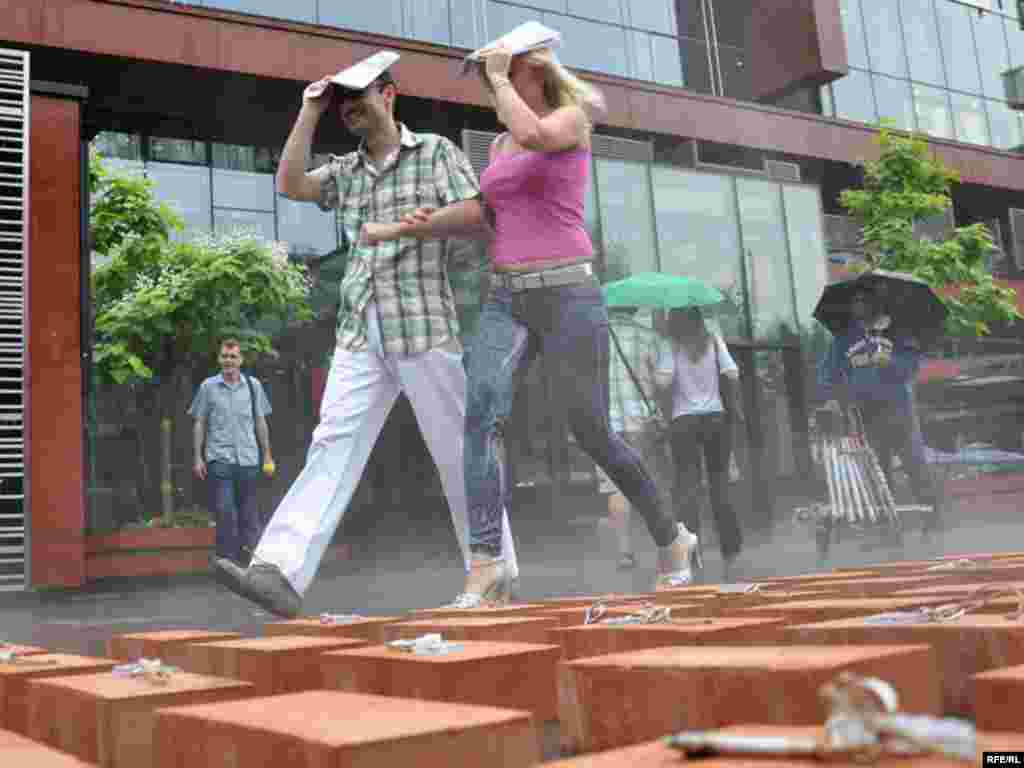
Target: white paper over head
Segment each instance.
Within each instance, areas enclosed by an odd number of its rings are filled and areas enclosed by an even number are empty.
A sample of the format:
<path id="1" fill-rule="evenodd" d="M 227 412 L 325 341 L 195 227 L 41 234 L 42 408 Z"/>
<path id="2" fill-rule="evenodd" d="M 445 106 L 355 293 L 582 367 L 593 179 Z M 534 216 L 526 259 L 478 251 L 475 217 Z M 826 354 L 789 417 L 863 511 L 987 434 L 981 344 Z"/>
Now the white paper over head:
<path id="1" fill-rule="evenodd" d="M 388 70 L 401 56 L 397 52 L 382 50 L 339 72 L 329 79 L 332 83 L 351 90 L 362 90 L 366 88 L 382 74 Z"/>
<path id="2" fill-rule="evenodd" d="M 479 48 L 468 55 L 463 62 L 462 74 L 466 74 L 471 69 L 473 64 L 481 61 L 480 52 L 503 44 L 513 56 L 544 48 L 553 48 L 559 45 L 561 41 L 561 34 L 535 21 L 529 21 L 520 25 L 511 31 Z"/>

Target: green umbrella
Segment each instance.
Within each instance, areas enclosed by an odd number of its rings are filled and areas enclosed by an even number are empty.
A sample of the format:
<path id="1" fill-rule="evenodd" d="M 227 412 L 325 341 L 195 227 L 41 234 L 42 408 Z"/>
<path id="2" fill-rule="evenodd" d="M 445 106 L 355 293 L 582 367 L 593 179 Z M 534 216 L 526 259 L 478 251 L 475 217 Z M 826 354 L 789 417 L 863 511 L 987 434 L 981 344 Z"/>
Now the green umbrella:
<path id="1" fill-rule="evenodd" d="M 607 305 L 611 307 L 648 307 L 656 309 L 668 309 L 715 305 L 725 300 L 721 292 L 697 279 L 661 273 L 650 272 L 637 274 L 625 279 L 606 284 L 603 288 Z"/>

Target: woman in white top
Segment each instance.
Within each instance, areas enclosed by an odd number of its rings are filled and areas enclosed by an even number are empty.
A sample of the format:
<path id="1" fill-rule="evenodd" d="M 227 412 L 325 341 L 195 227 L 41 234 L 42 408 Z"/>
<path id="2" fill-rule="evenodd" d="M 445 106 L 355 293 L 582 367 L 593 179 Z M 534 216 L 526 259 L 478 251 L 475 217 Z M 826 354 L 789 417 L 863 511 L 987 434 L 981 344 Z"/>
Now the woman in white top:
<path id="1" fill-rule="evenodd" d="M 732 445 L 732 419 L 743 419 L 738 407 L 738 368 L 721 336 L 708 331 L 699 307 L 670 310 L 668 318 L 668 334 L 672 343 L 658 365 L 659 382 L 671 399 L 671 421 L 670 442 L 677 475 L 676 496 L 679 500 L 682 520 L 692 532 L 699 530 L 700 459 L 703 452 L 709 481 L 711 506 L 715 517 L 727 577 L 732 563 L 742 547 L 742 538 L 735 510 L 729 498 L 728 471 Z M 723 399 L 720 381 L 733 390 Z"/>

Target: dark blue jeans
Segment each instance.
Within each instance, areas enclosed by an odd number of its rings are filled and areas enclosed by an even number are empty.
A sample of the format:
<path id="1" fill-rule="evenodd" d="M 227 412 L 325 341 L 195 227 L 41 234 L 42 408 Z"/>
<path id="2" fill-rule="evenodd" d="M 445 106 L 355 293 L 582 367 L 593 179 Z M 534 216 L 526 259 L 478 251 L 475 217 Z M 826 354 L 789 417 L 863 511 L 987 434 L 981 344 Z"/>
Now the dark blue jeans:
<path id="1" fill-rule="evenodd" d="M 599 283 L 592 279 L 579 284 L 514 292 L 501 287 L 493 287 L 481 315 L 477 334 L 469 344 L 464 360 L 467 373 L 467 408 L 464 459 L 471 552 L 496 557 L 501 553 L 502 510 L 509 506 L 510 490 L 507 486 L 503 434 L 513 403 L 518 370 L 543 353 L 552 377 L 553 411 L 567 416 L 569 426 L 579 446 L 599 465 L 640 513 L 658 546 L 668 546 L 678 537 L 675 521 L 660 502 L 657 490 L 638 453 L 610 429 L 608 415 L 608 382 L 609 342 L 607 313 Z"/>
<path id="2" fill-rule="evenodd" d="M 210 508 L 216 519 L 216 553 L 218 557 L 231 559 L 237 563 L 243 563 L 243 547 L 253 551 L 263 530 L 257 503 L 257 488 L 261 469 L 256 466 L 244 466 L 211 460 L 207 467 L 210 496 Z"/>

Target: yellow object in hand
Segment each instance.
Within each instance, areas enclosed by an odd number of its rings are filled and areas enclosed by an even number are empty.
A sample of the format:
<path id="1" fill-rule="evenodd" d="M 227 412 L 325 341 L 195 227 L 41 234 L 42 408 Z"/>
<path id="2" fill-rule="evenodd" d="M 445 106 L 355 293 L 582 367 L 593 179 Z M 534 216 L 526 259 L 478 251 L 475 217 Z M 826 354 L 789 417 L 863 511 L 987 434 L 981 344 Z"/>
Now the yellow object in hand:
<path id="1" fill-rule="evenodd" d="M 263 473 L 268 477 L 272 477 L 276 470 L 276 464 L 272 461 L 268 461 L 263 464 L 262 469 Z"/>

